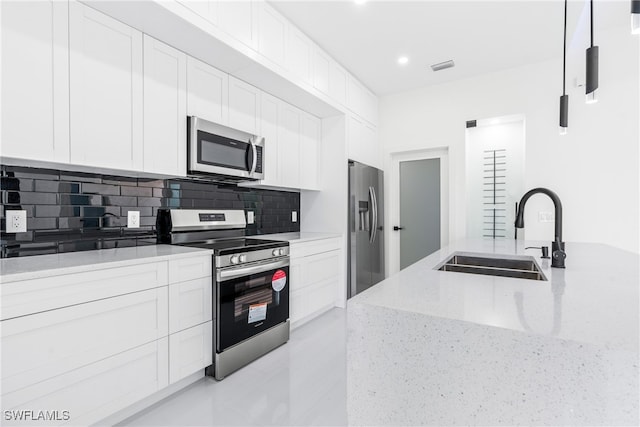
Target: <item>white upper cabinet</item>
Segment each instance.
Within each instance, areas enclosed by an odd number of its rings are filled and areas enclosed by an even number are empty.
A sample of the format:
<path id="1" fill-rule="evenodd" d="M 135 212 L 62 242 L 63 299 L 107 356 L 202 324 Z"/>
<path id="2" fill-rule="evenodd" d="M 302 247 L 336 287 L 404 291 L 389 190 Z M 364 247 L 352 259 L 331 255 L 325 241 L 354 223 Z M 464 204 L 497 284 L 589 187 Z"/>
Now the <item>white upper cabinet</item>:
<path id="1" fill-rule="evenodd" d="M 342 105 L 346 105 L 347 93 L 347 72 L 336 61 L 332 61 L 330 65 L 329 74 L 329 96 Z"/>
<path id="2" fill-rule="evenodd" d="M 361 118 L 355 115 L 349 115 L 347 125 L 347 136 L 348 158 L 376 167 L 382 167 L 377 137 L 377 132 L 376 128 L 365 121 Z"/>
<path id="3" fill-rule="evenodd" d="M 274 97 L 266 93 L 262 93 L 261 98 L 261 136 L 265 138 L 264 171 L 264 177 L 262 184 L 270 186 L 280 186 L 279 173 L 278 154 L 279 148 L 278 139 L 279 105 L 281 101 Z"/>
<path id="4" fill-rule="evenodd" d="M 1 156 L 67 163 L 69 159 L 69 115 L 68 30 L 67 2 L 49 1 L 30 2 L 4 1 L 0 3 L 1 13 L 1 104 Z"/>
<path id="5" fill-rule="evenodd" d="M 228 125 L 228 107 L 229 79 L 228 74 L 221 71 L 192 57 L 187 57 L 187 115 L 200 117 L 206 120 L 226 125 Z"/>
<path id="6" fill-rule="evenodd" d="M 179 3 L 185 6 L 207 21 L 215 25 L 218 25 L 218 21 L 219 13 L 218 9 L 220 0 L 178 0 Z"/>
<path id="7" fill-rule="evenodd" d="M 319 149 L 321 133 L 321 122 L 319 118 L 303 112 L 301 119 L 300 148 L 300 189 L 318 190 L 318 167 Z"/>
<path id="8" fill-rule="evenodd" d="M 69 2 L 70 79 L 70 106 L 71 162 L 75 164 L 138 171 L 143 168 L 143 48 L 142 33 L 82 4 L 73 1 Z"/>
<path id="9" fill-rule="evenodd" d="M 257 40 L 254 22 L 254 2 L 249 0 L 220 0 L 217 8 L 219 16 L 217 21 L 220 28 L 235 38 L 253 49 L 257 49 Z"/>
<path id="10" fill-rule="evenodd" d="M 263 1 L 255 4 L 257 11 L 257 38 L 258 52 L 279 66 L 285 66 L 285 61 L 286 37 L 288 25 L 286 19 L 268 4 Z"/>
<path id="11" fill-rule="evenodd" d="M 229 125 L 230 127 L 254 134 L 259 134 L 259 117 L 260 97 L 261 91 L 255 87 L 233 77 L 229 75 Z"/>
<path id="12" fill-rule="evenodd" d="M 299 162 L 300 154 L 300 136 L 302 112 L 295 107 L 284 102 L 280 102 L 280 108 L 278 134 L 278 161 L 280 182 L 283 187 L 300 188 L 300 166 Z"/>
<path id="13" fill-rule="evenodd" d="M 286 68 L 290 71 L 297 77 L 301 79 L 304 83 L 312 84 L 311 61 L 314 45 L 312 41 L 292 24 L 289 28 L 288 40 L 286 52 Z"/>
<path id="14" fill-rule="evenodd" d="M 347 101 L 346 106 L 352 111 L 371 123 L 377 124 L 377 97 L 372 93 L 353 76 L 348 74 L 347 85 Z"/>
<path id="15" fill-rule="evenodd" d="M 326 94 L 329 94 L 329 79 L 331 58 L 322 50 L 317 45 L 313 51 L 312 62 L 312 70 L 313 86 L 320 91 Z"/>
<path id="16" fill-rule="evenodd" d="M 187 102 L 186 87 L 187 71 L 185 54 L 157 40 L 145 35 L 144 42 L 144 171 L 162 174 L 182 176 L 186 176 L 186 144 Z"/>

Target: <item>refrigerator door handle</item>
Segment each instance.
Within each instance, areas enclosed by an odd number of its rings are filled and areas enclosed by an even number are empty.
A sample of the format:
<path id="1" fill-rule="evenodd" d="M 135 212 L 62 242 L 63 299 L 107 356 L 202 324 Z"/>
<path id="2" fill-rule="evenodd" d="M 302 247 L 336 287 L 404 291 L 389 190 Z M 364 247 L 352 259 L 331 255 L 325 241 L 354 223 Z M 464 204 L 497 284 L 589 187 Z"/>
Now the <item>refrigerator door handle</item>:
<path id="1" fill-rule="evenodd" d="M 374 187 L 369 186 L 369 193 L 372 203 L 372 208 L 373 218 L 372 223 L 370 227 L 370 237 L 369 242 L 372 243 L 374 242 L 376 237 L 378 225 L 378 217 L 377 200 Z"/>

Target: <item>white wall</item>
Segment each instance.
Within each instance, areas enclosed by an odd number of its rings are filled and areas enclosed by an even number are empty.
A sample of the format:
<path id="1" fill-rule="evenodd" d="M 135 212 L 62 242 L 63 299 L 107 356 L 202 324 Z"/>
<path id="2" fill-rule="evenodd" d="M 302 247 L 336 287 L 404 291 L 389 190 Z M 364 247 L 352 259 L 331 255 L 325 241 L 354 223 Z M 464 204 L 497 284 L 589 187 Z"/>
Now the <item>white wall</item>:
<path id="1" fill-rule="evenodd" d="M 564 210 L 564 241 L 601 242 L 639 253 L 639 212 L 640 78 L 640 38 L 631 34 L 626 26 L 599 32 L 595 43 L 600 46 L 600 84 L 598 104 L 588 105 L 584 104 L 584 88 L 573 88 L 573 76 L 584 82 L 584 46 L 569 49 L 567 65 L 567 92 L 570 96 L 568 135 L 560 136 L 558 130 L 559 97 L 562 93 L 562 62 L 558 59 L 384 97 L 380 99 L 380 135 L 386 165 L 390 164 L 390 153 L 437 147 L 448 147 L 450 156 L 451 214 L 451 239 L 465 238 L 465 121 L 523 113 L 526 120 L 525 188 L 547 187 L 560 195 Z M 553 223 L 538 223 L 537 211 L 553 211 L 553 204 L 544 195 L 536 195 L 527 203 L 525 238 L 530 239 L 552 240 Z"/>

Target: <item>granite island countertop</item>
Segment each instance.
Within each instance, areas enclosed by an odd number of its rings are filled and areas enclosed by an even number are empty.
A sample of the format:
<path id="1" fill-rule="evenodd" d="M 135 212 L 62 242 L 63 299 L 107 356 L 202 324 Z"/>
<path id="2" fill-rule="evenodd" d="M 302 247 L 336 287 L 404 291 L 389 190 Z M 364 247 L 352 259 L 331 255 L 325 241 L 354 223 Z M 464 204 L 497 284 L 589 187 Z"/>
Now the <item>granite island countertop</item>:
<path id="1" fill-rule="evenodd" d="M 551 269 L 547 261 L 540 258 L 540 251 L 524 248 L 551 242 L 467 240 L 454 243 L 416 263 L 348 301 L 347 376 L 347 409 L 350 425 L 639 425 L 639 259 L 638 255 L 602 244 L 566 243 L 567 269 Z M 549 281 L 539 281 L 439 271 L 434 269 L 454 251 L 512 256 L 533 256 Z"/>

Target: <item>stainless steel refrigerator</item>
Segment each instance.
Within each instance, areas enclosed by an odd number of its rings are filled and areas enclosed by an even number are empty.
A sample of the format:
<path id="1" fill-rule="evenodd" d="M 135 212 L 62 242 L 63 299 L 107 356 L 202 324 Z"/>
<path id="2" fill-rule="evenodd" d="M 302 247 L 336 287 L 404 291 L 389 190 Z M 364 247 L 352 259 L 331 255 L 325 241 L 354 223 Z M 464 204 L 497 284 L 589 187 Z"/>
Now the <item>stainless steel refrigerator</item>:
<path id="1" fill-rule="evenodd" d="M 353 161 L 349 161 L 349 204 L 348 263 L 349 267 L 348 282 L 348 298 L 360 293 L 384 279 L 384 243 L 383 226 L 384 222 L 383 183 L 383 172 L 375 168 Z"/>

